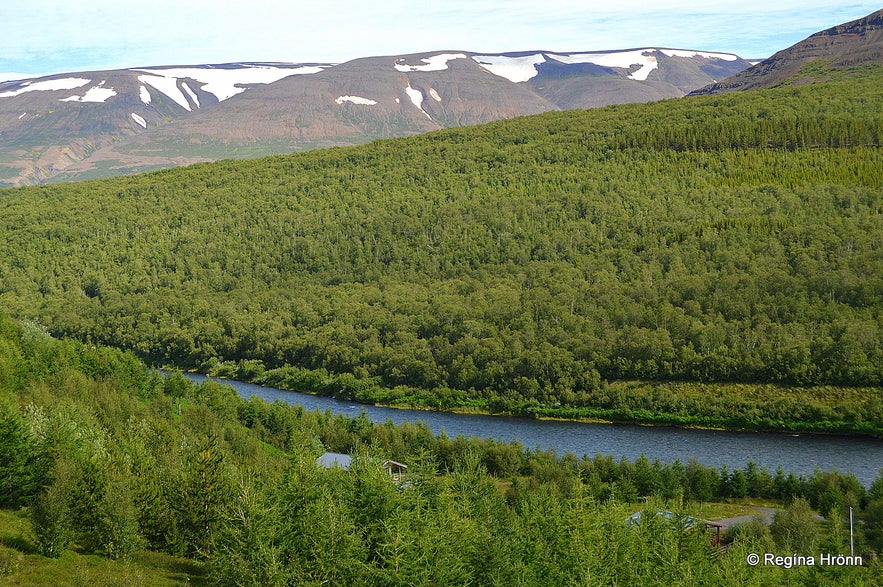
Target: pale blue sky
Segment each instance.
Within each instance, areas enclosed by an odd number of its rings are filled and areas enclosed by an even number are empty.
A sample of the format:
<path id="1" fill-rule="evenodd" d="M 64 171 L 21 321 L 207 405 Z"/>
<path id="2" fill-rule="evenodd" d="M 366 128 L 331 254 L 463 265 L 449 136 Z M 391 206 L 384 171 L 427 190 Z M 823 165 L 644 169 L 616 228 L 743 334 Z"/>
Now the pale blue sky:
<path id="1" fill-rule="evenodd" d="M 486 52 L 533 50 L 588 51 L 654 46 L 736 53 L 745 58 L 766 57 L 819 30 L 864 16 L 879 8 L 878 4 L 856 2 L 831 5 L 830 0 L 655 1 L 651 0 L 533 0 L 448 0 L 436 2 L 330 0 L 305 6 L 291 0 L 246 1 L 234 0 L 157 0 L 135 3 L 112 0 L 4 0 L 0 9 L 0 80 L 5 73 L 38 74 L 159 65 L 258 61 L 337 62 L 371 55 L 391 55 L 447 49 Z"/>

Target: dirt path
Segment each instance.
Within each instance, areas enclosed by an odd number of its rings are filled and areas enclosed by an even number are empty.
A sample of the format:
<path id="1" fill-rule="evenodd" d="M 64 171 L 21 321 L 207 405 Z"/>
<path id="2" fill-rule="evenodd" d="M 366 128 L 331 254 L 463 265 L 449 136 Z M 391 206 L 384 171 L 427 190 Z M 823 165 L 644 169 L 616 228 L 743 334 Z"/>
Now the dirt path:
<path id="1" fill-rule="evenodd" d="M 756 516 L 762 516 L 768 525 L 772 523 L 774 515 L 778 510 L 774 508 L 755 506 L 751 508 L 755 513 L 739 516 L 714 520 L 713 521 L 720 524 L 726 529 L 739 524 L 751 521 Z"/>

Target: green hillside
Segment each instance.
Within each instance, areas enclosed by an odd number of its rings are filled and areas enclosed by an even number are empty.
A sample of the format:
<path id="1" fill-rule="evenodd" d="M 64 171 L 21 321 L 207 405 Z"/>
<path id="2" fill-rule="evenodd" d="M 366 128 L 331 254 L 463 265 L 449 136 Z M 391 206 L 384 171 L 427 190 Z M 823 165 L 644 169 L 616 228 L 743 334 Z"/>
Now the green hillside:
<path id="1" fill-rule="evenodd" d="M 31 324 L 19 324 L 0 315 L 0 585 L 349 585 L 649 585 L 878 585 L 882 563 L 868 552 L 883 547 L 883 474 L 867 489 L 852 476 L 818 470 L 808 479 L 778 470 L 774 475 L 750 463 L 743 469 L 719 471 L 699 464 L 567 455 L 527 450 L 518 445 L 433 435 L 424 424 L 374 425 L 365 416 L 351 419 L 243 397 L 211 380 L 199 386 L 179 374 L 161 377 L 127 353 L 72 341 L 54 340 Z M 722 536 L 730 548 L 724 553 L 688 516 L 732 516 L 753 511 L 739 506 L 748 497 L 782 508 L 770 525 L 752 522 Z M 751 552 L 793 552 L 817 560 L 812 566 L 750 566 L 744 562 Z M 842 520 L 847 506 L 855 507 L 857 563 L 844 566 L 823 563 L 820 554 L 849 552 L 849 534 Z M 315 462 L 324 449 L 354 455 L 350 470 L 322 468 Z M 394 479 L 381 464 L 390 457 L 409 465 L 405 476 Z M 643 509 L 641 526 L 629 527 L 627 517 Z M 658 508 L 675 512 L 671 521 L 655 514 Z M 819 524 L 815 511 L 828 518 Z"/>
<path id="2" fill-rule="evenodd" d="M 535 116 L 408 138 L 257 160 L 214 163 L 125 178 L 0 191 L 0 306 L 13 315 L 36 320 L 53 333 L 130 349 L 150 362 L 228 371 L 251 379 L 269 374 L 292 385 L 361 399 L 516 412 L 752 427 L 794 427 L 782 421 L 817 422 L 817 428 L 881 433 L 883 369 L 883 72 L 866 66 L 819 84 Z M 733 398 L 698 392 L 695 383 L 776 384 L 737 392 Z M 710 420 L 689 419 L 704 409 Z M 622 386 L 620 380 L 657 382 Z"/>

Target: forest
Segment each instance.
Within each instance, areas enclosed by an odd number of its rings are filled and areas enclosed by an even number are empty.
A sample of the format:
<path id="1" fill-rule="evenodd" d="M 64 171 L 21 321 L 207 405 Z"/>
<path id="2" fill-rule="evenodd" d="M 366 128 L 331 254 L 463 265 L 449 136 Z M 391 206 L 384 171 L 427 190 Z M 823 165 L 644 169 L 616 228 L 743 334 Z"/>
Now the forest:
<path id="1" fill-rule="evenodd" d="M 367 402 L 528 415 L 735 428 L 883 435 L 883 154 L 883 67 L 833 73 L 825 83 L 536 116 L 364 145 L 247 161 L 229 161 L 106 180 L 0 191 L 0 583 L 102 585 L 691 585 L 880 585 L 883 544 L 883 471 L 868 488 L 846 473 L 817 470 L 809 476 L 755 466 L 716 469 L 700 463 L 554 453 L 491 440 L 435 435 L 423 424 L 381 424 L 242 397 L 214 380 L 198 385 L 179 372 L 163 375 L 153 367 L 164 365 Z M 855 512 L 857 566 L 750 566 L 749 553 L 849 554 L 848 508 Z M 727 530 L 720 544 L 689 520 L 742 512 L 748 502 L 777 508 L 769 525 L 758 518 Z M 349 471 L 316 464 L 325 450 L 353 456 Z M 408 465 L 404 477 L 391 477 L 382 464 L 391 459 Z M 639 526 L 626 521 L 642 511 Z"/>
<path id="2" fill-rule="evenodd" d="M 883 435 L 883 153 L 883 68 L 864 67 L 809 85 L 541 115 L 363 145 L 245 161 L 227 161 L 108 180 L 0 190 L 0 306 L 13 317 L 39 323 L 53 335 L 130 350 L 148 363 L 238 376 L 374 402 L 505 413 L 749 429 L 804 430 Z"/>
<path id="3" fill-rule="evenodd" d="M 423 424 L 373 424 L 363 416 L 353 419 L 240 396 L 212 380 L 198 386 L 180 373 L 162 376 L 127 351 L 51 337 L 35 323 L 21 323 L 0 315 L 0 584 L 147 585 L 565 585 L 608 584 L 685 585 L 879 584 L 883 569 L 869 552 L 883 550 L 883 472 L 869 488 L 836 471 L 817 471 L 809 478 L 778 470 L 772 473 L 749 463 L 744 469 L 716 470 L 693 461 L 668 463 L 526 450 L 517 444 L 433 435 Z M 737 503 L 748 496 L 780 507 L 770 526 L 757 519 L 730 529 L 718 545 L 709 533 L 689 528 L 689 520 L 719 501 Z M 749 553 L 774 552 L 812 556 L 849 553 L 847 507 L 856 510 L 856 553 L 862 565 L 750 566 L 745 561 Z M 319 467 L 316 459 L 325 449 L 354 455 L 350 470 Z M 382 466 L 386 458 L 408 464 L 406 476 L 395 480 Z M 634 512 L 644 512 L 640 526 L 625 522 Z M 653 512 L 672 511 L 671 520 Z"/>

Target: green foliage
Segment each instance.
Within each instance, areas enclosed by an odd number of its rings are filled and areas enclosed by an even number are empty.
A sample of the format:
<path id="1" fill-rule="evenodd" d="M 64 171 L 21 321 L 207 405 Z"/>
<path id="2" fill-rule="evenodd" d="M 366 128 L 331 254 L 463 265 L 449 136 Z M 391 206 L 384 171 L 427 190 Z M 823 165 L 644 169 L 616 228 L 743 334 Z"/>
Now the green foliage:
<path id="1" fill-rule="evenodd" d="M 291 386 L 374 401 L 574 416 L 690 424 L 698 412 L 718 426 L 792 428 L 811 421 L 817 429 L 880 434 L 883 364 L 881 247 L 881 72 L 877 67 L 822 84 L 544 115 L 390 141 L 251 161 L 222 162 L 119 179 L 0 191 L 0 304 L 16 315 L 39 320 L 53 333 L 122 347 L 155 364 L 167 363 L 250 379 L 288 379 Z M 618 404 L 605 383 L 618 380 L 773 383 L 790 386 L 781 403 L 754 398 L 732 410 L 718 403 L 703 413 L 701 400 L 678 410 L 678 397 Z M 804 401 L 818 385 L 869 386 L 873 391 L 854 403 Z M 132 377 L 131 360 L 93 355 L 84 371 L 97 377 Z M 22 382 L 15 361 L 0 362 L 0 379 Z"/>
<path id="2" fill-rule="evenodd" d="M 229 481 L 224 470 L 224 453 L 220 450 L 216 438 L 201 438 L 191 453 L 187 469 L 184 474 L 175 510 L 178 520 L 178 527 L 187 546 L 185 554 L 191 557 L 197 556 L 207 557 L 211 554 L 215 532 L 221 522 L 223 506 L 227 503 L 231 494 Z"/>
<path id="3" fill-rule="evenodd" d="M 138 511 L 133 500 L 133 490 L 131 486 L 131 477 L 127 475 L 115 474 L 108 481 L 101 500 L 98 505 L 99 514 L 98 523 L 98 533 L 101 546 L 109 558 L 114 559 L 130 557 L 135 550 L 143 545 L 143 539 L 139 532 Z"/>
<path id="4" fill-rule="evenodd" d="M 785 552 L 793 552 L 800 553 L 813 551 L 813 547 L 819 536 L 819 531 L 808 502 L 798 497 L 786 509 L 776 513 L 772 524 L 770 528 L 770 532 L 777 545 Z"/>
<path id="5" fill-rule="evenodd" d="M 729 543 L 744 543 L 751 551 L 758 552 L 769 552 L 774 551 L 775 547 L 768 523 L 763 516 L 758 515 L 753 517 L 751 520 L 732 526 L 726 532 L 725 540 Z"/>
<path id="6" fill-rule="evenodd" d="M 845 478 L 827 471 L 817 471 L 813 478 L 809 488 L 808 497 L 811 505 L 828 518 L 833 518 L 832 514 L 845 511 L 850 506 L 857 507 L 864 499 L 866 491 L 855 479 Z"/>
<path id="7" fill-rule="evenodd" d="M 158 552 L 186 553 L 204 560 L 212 585 L 419 585 L 752 584 L 812 583 L 814 569 L 751 568 L 744 563 L 746 553 L 770 551 L 771 537 L 760 528 L 740 533 L 726 554 L 716 551 L 706 533 L 687 528 L 684 515 L 696 515 L 688 496 L 723 498 L 741 477 L 741 492 L 752 495 L 774 493 L 811 497 L 834 486 L 857 496 L 859 525 L 867 534 L 859 546 L 877 544 L 879 481 L 867 493 L 849 476 L 819 470 L 809 479 L 769 473 L 751 464 L 732 473 L 700 465 L 568 455 L 526 450 L 518 445 L 432 435 L 425 426 L 382 424 L 239 398 L 217 383 L 199 386 L 171 375 L 173 395 L 163 393 L 164 383 L 146 373 L 87 375 L 81 369 L 103 356 L 114 364 L 127 365 L 123 352 L 44 337 L 32 345 L 0 315 L 0 341 L 25 361 L 25 381 L 9 405 L 10 418 L 19 405 L 34 441 L 52 457 L 51 476 L 27 503 L 31 528 L 11 538 L 4 524 L 12 513 L 0 511 L 0 564 L 7 564 L 12 583 L 36 569 L 77 569 L 79 583 L 120 583 L 120 576 L 137 582 L 146 560 L 160 560 L 160 554 L 139 550 L 143 544 Z M 834 528 L 826 535 L 800 497 L 776 519 L 772 532 L 780 549 L 843 543 L 842 531 Z M 826 583 L 867 584 L 880 574 L 880 566 L 869 559 L 869 566 L 844 569 Z M 350 471 L 320 468 L 315 462 L 322 445 L 355 455 Z M 674 521 L 652 516 L 639 528 L 629 528 L 624 520 L 639 507 L 677 511 Z M 198 578 L 198 566 L 167 558 L 165 577 Z M 380 465 L 388 457 L 410 464 L 405 478 L 393 480 Z M 71 580 L 56 571 L 41 582 L 56 584 Z M 100 566 L 93 553 L 125 561 Z M 650 503 L 638 506 L 623 501 L 645 495 Z M 47 561 L 35 552 L 61 559 Z"/>
<path id="8" fill-rule="evenodd" d="M 31 510 L 31 517 L 38 550 L 42 555 L 53 558 L 58 558 L 74 539 L 73 518 L 71 510 L 72 487 L 75 482 L 73 468 L 69 462 L 62 460 L 57 463 L 54 472 L 54 480 L 34 501 Z"/>
<path id="9" fill-rule="evenodd" d="M 865 523 L 864 534 L 870 548 L 879 553 L 883 548 L 883 499 L 876 498 L 870 501 L 865 509 L 864 517 Z"/>
<path id="10" fill-rule="evenodd" d="M 202 567 L 194 562 L 150 551 L 136 551 L 129 558 L 113 560 L 101 554 L 86 553 L 79 549 L 65 551 L 60 558 L 47 558 L 40 554 L 36 547 L 32 524 L 27 512 L 2 509 L 0 513 L 0 585 L 39 586 L 47 585 L 68 586 L 112 587 L 122 585 L 145 587 L 169 587 L 177 585 L 207 585 Z"/>
<path id="11" fill-rule="evenodd" d="M 47 482 L 48 470 L 48 458 L 36 444 L 27 427 L 27 422 L 15 405 L 0 396 L 0 507 L 17 507 L 30 502 L 43 485 Z"/>
<path id="12" fill-rule="evenodd" d="M 217 585 L 268 587 L 285 585 L 286 578 L 284 554 L 279 536 L 283 521 L 278 518 L 278 512 L 273 509 L 270 497 L 248 480 L 242 480 L 236 498 L 232 501 L 221 522 L 214 541 L 217 546 L 216 555 L 211 558 L 212 578 Z"/>

